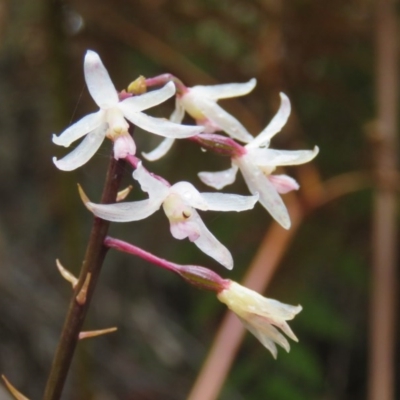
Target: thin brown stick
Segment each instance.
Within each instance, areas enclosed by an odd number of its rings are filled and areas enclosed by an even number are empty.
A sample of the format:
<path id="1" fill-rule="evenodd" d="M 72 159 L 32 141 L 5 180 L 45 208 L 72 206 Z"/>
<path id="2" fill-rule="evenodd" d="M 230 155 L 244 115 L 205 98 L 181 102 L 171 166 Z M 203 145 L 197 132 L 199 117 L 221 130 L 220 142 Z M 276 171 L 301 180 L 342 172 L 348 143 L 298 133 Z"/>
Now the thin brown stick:
<path id="1" fill-rule="evenodd" d="M 395 398 L 394 387 L 395 323 L 396 268 L 397 262 L 397 231 L 396 210 L 397 194 L 392 172 L 396 169 L 398 163 L 397 156 L 397 143 L 398 77 L 398 41 L 396 1 L 390 0 L 376 0 L 376 7 L 376 68 L 377 128 L 375 145 L 376 184 L 375 201 L 373 214 L 372 245 L 373 243 L 371 310 L 370 321 L 370 344 L 368 400 L 391 400 Z"/>
<path id="2" fill-rule="evenodd" d="M 75 288 L 72 296 L 59 343 L 55 354 L 45 390 L 43 400 L 58 400 L 61 395 L 79 337 L 80 333 L 101 269 L 108 248 L 103 245 L 108 229 L 110 223 L 95 217 L 93 224 L 78 283 Z M 111 156 L 110 161 L 102 196 L 101 203 L 110 203 L 115 202 L 123 172 L 123 167 L 124 161 L 117 161 Z"/>

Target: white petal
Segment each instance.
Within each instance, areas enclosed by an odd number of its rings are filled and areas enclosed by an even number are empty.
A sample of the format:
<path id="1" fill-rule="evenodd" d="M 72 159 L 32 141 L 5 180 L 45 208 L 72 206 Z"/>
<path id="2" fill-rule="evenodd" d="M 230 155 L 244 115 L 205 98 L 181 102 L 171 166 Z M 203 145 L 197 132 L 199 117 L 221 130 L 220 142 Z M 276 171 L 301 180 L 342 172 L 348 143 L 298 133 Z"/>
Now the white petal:
<path id="1" fill-rule="evenodd" d="M 144 219 L 151 215 L 160 208 L 163 199 L 158 199 L 158 201 L 150 199 L 143 200 L 132 202 L 110 204 L 97 204 L 90 202 L 84 205 L 96 216 L 105 220 L 116 222 L 125 222 L 136 221 Z"/>
<path id="2" fill-rule="evenodd" d="M 151 91 L 141 95 L 131 97 L 126 99 L 122 101 L 119 105 L 124 104 L 124 106 L 129 107 L 133 112 L 142 111 L 160 104 L 167 100 L 175 94 L 175 86 L 173 82 L 168 82 L 163 88 Z"/>
<path id="3" fill-rule="evenodd" d="M 53 161 L 57 168 L 61 170 L 68 171 L 74 170 L 85 164 L 94 155 L 101 145 L 105 137 L 107 129 L 107 125 L 103 124 L 102 126 L 89 133 L 79 145 L 73 151 L 68 154 L 62 159 L 58 160 L 54 157 Z"/>
<path id="4" fill-rule="evenodd" d="M 188 205 L 195 208 L 203 210 L 207 210 L 207 204 L 205 199 L 193 185 L 188 182 L 182 181 L 173 185 L 170 189 L 170 194 L 176 194 Z"/>
<path id="5" fill-rule="evenodd" d="M 134 141 L 132 137 L 128 133 L 123 135 L 118 136 L 114 142 L 113 150 L 114 154 L 114 158 L 117 160 L 126 158 L 129 155 L 135 155 L 136 151 L 136 146 Z"/>
<path id="6" fill-rule="evenodd" d="M 226 186 L 231 184 L 235 181 L 238 168 L 236 165 L 233 165 L 232 168 L 225 170 L 217 172 L 202 172 L 198 173 L 200 180 L 207 185 L 216 189 L 219 190 Z"/>
<path id="7" fill-rule="evenodd" d="M 185 110 L 180 101 L 176 98 L 175 105 L 175 109 L 172 113 L 169 119 L 172 122 L 180 124 L 182 122 L 185 112 Z"/>
<path id="8" fill-rule="evenodd" d="M 258 200 L 259 195 L 249 196 L 243 196 L 234 194 L 218 193 L 201 193 L 202 198 L 206 201 L 207 208 L 202 208 L 202 210 L 225 211 L 238 211 L 236 212 L 252 209 Z"/>
<path id="9" fill-rule="evenodd" d="M 204 130 L 202 126 L 187 126 L 173 123 L 165 119 L 158 118 L 152 117 L 140 112 L 133 112 L 121 102 L 120 108 L 123 112 L 125 117 L 134 124 L 146 131 L 166 137 L 173 138 L 185 138 L 193 136 L 200 133 Z"/>
<path id="10" fill-rule="evenodd" d="M 231 255 L 228 249 L 219 242 L 215 237 L 207 228 L 204 224 L 197 212 L 194 210 L 191 218 L 196 221 L 200 235 L 197 240 L 194 241 L 195 245 L 206 254 L 214 259 L 226 268 L 231 270 L 233 267 L 233 260 Z"/>
<path id="11" fill-rule="evenodd" d="M 162 141 L 157 147 L 150 152 L 148 153 L 142 152 L 142 155 L 149 161 L 155 161 L 161 158 L 168 153 L 175 141 L 175 139 L 171 138 L 166 138 L 162 140 Z"/>
<path id="12" fill-rule="evenodd" d="M 221 130 L 225 132 L 230 136 L 235 139 L 246 143 L 252 141 L 254 138 L 245 128 L 239 121 L 223 109 L 217 104 L 214 101 L 204 98 L 197 102 L 198 107 L 203 114 L 213 123 L 218 126 Z"/>
<path id="13" fill-rule="evenodd" d="M 284 194 L 288 193 L 293 190 L 297 190 L 301 187 L 300 186 L 295 179 L 286 175 L 282 174 L 283 175 L 268 175 L 268 178 L 273 185 L 280 194 Z"/>
<path id="14" fill-rule="evenodd" d="M 296 165 L 303 164 L 309 162 L 319 153 L 319 149 L 316 145 L 313 150 L 300 150 L 296 151 L 284 150 L 277 150 L 264 148 L 260 149 L 253 149 L 250 151 L 253 158 L 254 163 L 260 166 L 275 166 Z"/>
<path id="15" fill-rule="evenodd" d="M 108 108 L 115 105 L 119 102 L 118 94 L 111 80 L 109 75 L 98 54 L 94 51 L 88 50 L 85 57 L 84 64 L 84 71 L 86 83 L 89 91 L 93 99 L 100 108 Z"/>
<path id="16" fill-rule="evenodd" d="M 156 178 L 149 172 L 144 168 L 142 163 L 140 162 L 137 168 L 132 174 L 133 178 L 138 181 L 140 185 L 142 190 L 148 193 L 150 198 L 158 198 L 158 197 L 162 198 L 162 201 L 168 196 L 170 188 L 163 182 Z"/>
<path id="17" fill-rule="evenodd" d="M 52 140 L 55 144 L 67 147 L 69 147 L 71 143 L 77 140 L 98 127 L 102 123 L 104 112 L 100 110 L 100 111 L 93 113 L 87 115 L 72 125 L 62 132 L 59 136 L 53 135 Z"/>
<path id="18" fill-rule="evenodd" d="M 257 79 L 253 78 L 245 83 L 236 83 L 224 84 L 208 86 L 203 86 L 199 85 L 189 89 L 197 94 L 196 95 L 207 97 L 214 100 L 242 96 L 247 94 L 254 89 Z"/>
<path id="19" fill-rule="evenodd" d="M 249 154 L 237 158 L 234 162 L 239 166 L 250 192 L 254 194 L 258 193 L 259 197 L 259 201 L 277 222 L 281 224 L 285 229 L 289 229 L 291 225 L 290 219 L 286 208 L 282 200 L 274 186 L 256 165 L 254 165 Z"/>
<path id="20" fill-rule="evenodd" d="M 280 131 L 286 123 L 289 117 L 291 110 L 290 100 L 284 93 L 280 93 L 281 101 L 280 107 L 278 111 L 271 121 L 263 131 L 251 142 L 245 147 L 249 148 L 253 148 L 265 146 L 268 146 L 271 138 Z"/>

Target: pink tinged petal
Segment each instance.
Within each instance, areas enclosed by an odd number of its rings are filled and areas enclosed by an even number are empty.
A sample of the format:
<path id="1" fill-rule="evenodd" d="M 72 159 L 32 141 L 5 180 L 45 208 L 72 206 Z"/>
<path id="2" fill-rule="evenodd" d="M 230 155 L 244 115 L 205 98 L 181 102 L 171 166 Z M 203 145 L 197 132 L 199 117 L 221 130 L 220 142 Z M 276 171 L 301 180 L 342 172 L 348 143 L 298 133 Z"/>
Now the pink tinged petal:
<path id="1" fill-rule="evenodd" d="M 242 96 L 247 94 L 254 89 L 257 79 L 253 78 L 245 83 L 236 83 L 224 84 L 208 86 L 200 86 L 200 85 L 190 88 L 190 90 L 197 95 L 203 97 L 207 97 L 214 100 L 236 97 Z"/>
<path id="2" fill-rule="evenodd" d="M 104 109 L 116 105 L 119 101 L 118 94 L 111 79 L 99 56 L 95 51 L 88 50 L 85 57 L 84 64 L 84 71 L 86 83 L 89 91 L 93 99 L 99 107 Z"/>
<path id="3" fill-rule="evenodd" d="M 123 159 L 125 158 L 129 155 L 135 155 L 136 150 L 136 146 L 134 142 L 132 137 L 128 134 L 124 134 L 117 137 L 114 143 L 113 152 L 114 150 L 114 158 L 118 160 L 119 159 Z"/>
<path id="4" fill-rule="evenodd" d="M 170 220 L 170 230 L 172 235 L 175 239 L 182 240 L 186 238 L 187 238 L 192 242 L 193 242 L 199 238 L 200 234 L 200 233 L 196 224 L 191 221 L 184 221 L 174 222 Z"/>
<path id="5" fill-rule="evenodd" d="M 289 98 L 283 93 L 280 93 L 281 101 L 280 107 L 278 111 L 271 121 L 263 131 L 251 142 L 246 146 L 249 148 L 253 148 L 265 146 L 268 146 L 271 138 L 276 134 L 281 131 L 288 119 L 291 111 L 291 107 Z"/>
<path id="6" fill-rule="evenodd" d="M 298 190 L 300 186 L 299 185 L 296 180 L 286 175 L 268 175 L 268 178 L 273 185 L 280 194 L 285 194 L 293 190 Z"/>
<path id="7" fill-rule="evenodd" d="M 87 115 L 69 127 L 58 136 L 53 134 L 52 140 L 54 144 L 60 145 L 65 147 L 69 147 L 71 143 L 79 139 L 88 133 L 99 127 L 102 123 L 104 114 L 103 110 L 98 112 Z"/>
<path id="8" fill-rule="evenodd" d="M 236 158 L 234 161 L 239 167 L 250 192 L 259 195 L 259 201 L 277 222 L 282 225 L 285 229 L 289 229 L 291 225 L 290 219 L 286 208 L 282 200 L 274 186 L 257 166 L 253 164 L 253 163 L 249 154 Z"/>
<path id="9" fill-rule="evenodd" d="M 53 160 L 58 169 L 66 171 L 71 171 L 76 169 L 83 165 L 88 161 L 89 161 L 99 148 L 104 140 L 108 125 L 104 124 L 88 134 L 80 144 L 71 152 L 62 159 L 58 160 L 54 157 Z"/>
<path id="10" fill-rule="evenodd" d="M 203 183 L 218 190 L 222 189 L 226 186 L 231 184 L 235 181 L 238 168 L 236 165 L 233 165 L 232 168 L 225 170 L 217 172 L 202 172 L 198 173 L 198 176 Z"/>
<path id="11" fill-rule="evenodd" d="M 283 150 L 263 149 L 259 149 L 251 150 L 251 153 L 254 158 L 254 163 L 260 166 L 271 166 L 269 165 L 277 166 L 294 165 L 298 165 L 306 163 L 312 160 L 319 153 L 319 149 L 316 145 L 313 150 L 303 150 L 293 151 Z"/>
<path id="12" fill-rule="evenodd" d="M 194 209 L 191 218 L 191 220 L 195 222 L 197 226 L 197 230 L 200 232 L 200 236 L 194 241 L 195 245 L 202 251 L 225 267 L 230 270 L 233 268 L 233 259 L 228 249 L 218 241 L 214 235 L 210 232 L 204 224 L 197 212 Z"/>
<path id="13" fill-rule="evenodd" d="M 156 178 L 149 172 L 144 168 L 142 162 L 140 162 L 135 170 L 132 175 L 134 179 L 138 181 L 143 191 L 149 193 L 149 198 L 162 198 L 162 201 L 168 196 L 170 188 L 163 182 Z"/>
<path id="14" fill-rule="evenodd" d="M 206 201 L 196 188 L 189 182 L 182 181 L 175 184 L 170 188 L 170 193 L 178 196 L 185 205 L 199 209 L 203 210 L 207 210 L 208 205 Z"/>
<path id="15" fill-rule="evenodd" d="M 162 140 L 162 141 L 157 147 L 150 152 L 148 153 L 142 152 L 143 157 L 149 161 L 155 161 L 161 158 L 167 154 L 171 148 L 175 141 L 175 139 L 171 138 L 166 138 Z"/>
<path id="16" fill-rule="evenodd" d="M 85 206 L 96 216 L 105 220 L 116 222 L 128 222 L 141 220 L 146 218 L 158 210 L 161 206 L 163 199 L 148 199 L 132 202 L 110 204 L 96 204 L 91 202 L 85 203 Z"/>
<path id="17" fill-rule="evenodd" d="M 221 130 L 225 132 L 230 136 L 235 139 L 246 143 L 251 142 L 254 138 L 245 128 L 239 121 L 223 109 L 217 104 L 214 101 L 204 98 L 198 101 L 198 106 L 202 113 L 214 124 L 218 126 Z"/>
<path id="18" fill-rule="evenodd" d="M 121 103 L 119 108 L 123 111 L 125 117 L 134 124 L 142 129 L 152 133 L 157 134 L 161 136 L 172 138 L 185 138 L 193 136 L 202 132 L 204 127 L 194 126 L 187 126 L 173 123 L 165 119 L 158 118 L 152 117 L 140 112 L 135 112 L 131 110 L 125 105 Z"/>
<path id="19" fill-rule="evenodd" d="M 134 112 L 142 111 L 160 104 L 167 100 L 175 94 L 175 86 L 173 82 L 168 82 L 163 88 L 156 90 L 140 95 L 131 97 L 124 100 L 118 106 L 124 105 L 124 107 L 128 107 Z"/>
<path id="20" fill-rule="evenodd" d="M 201 208 L 202 210 L 223 211 L 243 211 L 248 210 L 253 208 L 259 197 L 258 194 L 253 196 L 243 196 L 234 194 L 218 193 L 200 193 L 206 203 L 206 208 Z"/>

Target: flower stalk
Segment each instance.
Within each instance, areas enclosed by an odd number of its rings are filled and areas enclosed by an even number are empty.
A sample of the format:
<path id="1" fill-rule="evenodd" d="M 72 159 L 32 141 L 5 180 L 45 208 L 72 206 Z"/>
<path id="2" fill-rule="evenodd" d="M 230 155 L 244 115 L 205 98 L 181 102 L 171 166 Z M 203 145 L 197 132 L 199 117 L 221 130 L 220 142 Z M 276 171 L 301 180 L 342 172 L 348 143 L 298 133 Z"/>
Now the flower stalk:
<path id="1" fill-rule="evenodd" d="M 75 287 L 73 292 L 57 349 L 53 361 L 43 397 L 44 400 L 55 400 L 60 398 L 70 366 L 83 324 L 101 269 L 102 265 L 108 249 L 103 243 L 108 231 L 110 222 L 96 217 L 95 216 L 78 282 Z M 101 202 L 105 204 L 115 202 L 123 173 L 124 160 L 116 160 L 111 156 L 104 187 Z M 83 288 L 85 292 L 85 302 L 77 301 L 77 297 L 82 293 Z M 86 278 L 90 275 L 90 279 Z"/>

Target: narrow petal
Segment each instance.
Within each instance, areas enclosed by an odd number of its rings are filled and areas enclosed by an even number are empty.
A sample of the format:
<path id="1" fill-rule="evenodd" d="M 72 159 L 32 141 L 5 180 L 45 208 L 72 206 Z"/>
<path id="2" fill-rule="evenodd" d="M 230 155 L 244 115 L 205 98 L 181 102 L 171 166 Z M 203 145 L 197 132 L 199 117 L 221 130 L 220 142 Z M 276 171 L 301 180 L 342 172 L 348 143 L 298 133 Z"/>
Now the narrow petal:
<path id="1" fill-rule="evenodd" d="M 293 190 L 298 190 L 300 186 L 295 179 L 292 178 L 286 175 L 282 174 L 283 175 L 268 175 L 268 178 L 273 185 L 280 194 L 285 194 Z"/>
<path id="2" fill-rule="evenodd" d="M 230 270 L 233 268 L 233 259 L 228 249 L 217 240 L 216 238 L 207 228 L 196 211 L 194 209 L 192 217 L 196 222 L 200 235 L 197 240 L 194 241 L 195 245 L 202 251 L 225 267 Z"/>
<path id="3" fill-rule="evenodd" d="M 175 94 L 175 86 L 173 82 L 168 82 L 163 88 L 155 90 L 145 93 L 141 95 L 131 97 L 124 100 L 119 105 L 124 104 L 124 107 L 129 107 L 133 112 L 142 111 L 160 104 L 167 100 Z"/>
<path id="4" fill-rule="evenodd" d="M 137 168 L 132 174 L 133 178 L 138 181 L 143 191 L 148 193 L 150 198 L 162 198 L 164 200 L 169 193 L 170 188 L 166 184 L 155 177 L 149 172 L 146 169 L 140 161 Z"/>
<path id="5" fill-rule="evenodd" d="M 173 185 L 170 189 L 170 194 L 175 194 L 179 196 L 184 202 L 186 204 L 192 207 L 203 210 L 208 210 L 207 202 L 197 189 L 189 182 L 182 181 Z"/>
<path id="6" fill-rule="evenodd" d="M 57 168 L 61 170 L 68 171 L 74 170 L 85 164 L 88 160 L 89 161 L 99 148 L 104 140 L 108 125 L 104 124 L 88 134 L 80 144 L 73 151 L 68 154 L 62 159 L 58 160 L 54 156 L 53 161 Z"/>
<path id="7" fill-rule="evenodd" d="M 195 207 L 202 210 L 223 211 L 243 211 L 248 210 L 253 208 L 259 197 L 258 194 L 253 196 L 243 196 L 234 194 L 218 193 L 201 193 L 202 198 L 205 200 L 207 208 L 203 208 Z"/>
<path id="8" fill-rule="evenodd" d="M 254 138 L 245 128 L 239 121 L 227 112 L 217 104 L 214 101 L 203 98 L 197 104 L 202 113 L 213 123 L 218 126 L 221 130 L 225 132 L 234 139 L 247 143 L 252 141 Z"/>
<path id="9" fill-rule="evenodd" d="M 198 173 L 198 176 L 203 183 L 218 190 L 222 189 L 226 186 L 231 184 L 235 181 L 238 168 L 236 165 L 233 165 L 232 168 L 226 170 L 215 172 L 202 172 Z"/>
<path id="10" fill-rule="evenodd" d="M 251 157 L 247 154 L 234 160 L 240 169 L 248 187 L 250 192 L 254 194 L 258 193 L 259 197 L 259 201 L 277 222 L 281 224 L 285 229 L 289 229 L 291 225 L 290 219 L 286 208 L 281 198 L 273 185 L 257 166 L 253 164 Z"/>
<path id="11" fill-rule="evenodd" d="M 171 138 L 166 138 L 162 140 L 162 141 L 158 146 L 148 153 L 142 152 L 143 157 L 149 161 L 155 161 L 161 158 L 167 154 L 171 148 L 175 141 L 175 139 Z"/>
<path id="12" fill-rule="evenodd" d="M 125 105 L 121 102 L 120 108 L 123 112 L 125 117 L 134 124 L 147 131 L 162 136 L 172 138 L 185 138 L 193 136 L 202 132 L 204 128 L 200 126 L 187 126 L 173 123 L 165 119 L 152 117 L 140 112 L 133 112 Z"/>
<path id="13" fill-rule="evenodd" d="M 97 204 L 90 202 L 85 203 L 85 206 L 96 216 L 105 220 L 116 222 L 125 222 L 136 221 L 144 219 L 156 212 L 160 208 L 163 199 L 148 199 L 132 202 L 110 204 Z"/>
<path id="14" fill-rule="evenodd" d="M 284 93 L 280 93 L 281 101 L 280 107 L 278 111 L 271 121 L 263 131 L 251 142 L 246 146 L 249 148 L 253 148 L 265 146 L 268 146 L 271 138 L 280 131 L 286 123 L 289 117 L 291 110 L 290 100 Z"/>
<path id="15" fill-rule="evenodd" d="M 58 136 L 53 134 L 52 140 L 55 144 L 66 147 L 69 147 L 71 143 L 79 139 L 88 133 L 92 131 L 101 125 L 104 115 L 103 111 L 99 111 L 87 115 L 69 127 Z"/>
<path id="16" fill-rule="evenodd" d="M 110 77 L 99 56 L 95 51 L 88 50 L 85 57 L 84 64 L 84 71 L 86 83 L 89 91 L 93 99 L 100 108 L 108 108 L 117 104 L 119 100 L 117 92 L 110 78 Z"/>
<path id="17" fill-rule="evenodd" d="M 252 77 L 248 82 L 244 83 L 236 83 L 224 84 L 208 86 L 202 86 L 200 85 L 192 87 L 190 90 L 194 92 L 198 95 L 203 97 L 207 97 L 214 100 L 236 97 L 242 96 L 247 94 L 254 89 L 256 83 L 256 79 Z"/>
<path id="18" fill-rule="evenodd" d="M 319 151 L 319 149 L 316 145 L 313 150 L 300 150 L 296 151 L 284 150 L 277 150 L 264 148 L 260 149 L 252 149 L 250 152 L 254 163 L 260 166 L 277 166 L 294 165 L 298 165 L 306 163 L 310 161 L 315 158 Z"/>
<path id="19" fill-rule="evenodd" d="M 175 109 L 172 113 L 169 119 L 170 119 L 171 122 L 180 124 L 182 122 L 185 112 L 185 110 L 178 98 L 176 98 L 175 105 Z"/>

